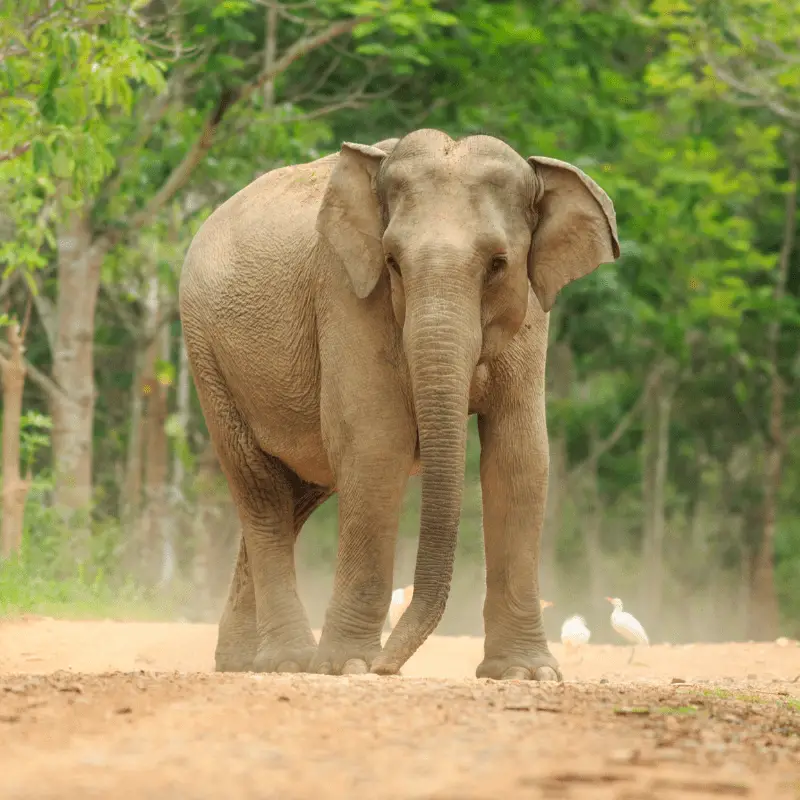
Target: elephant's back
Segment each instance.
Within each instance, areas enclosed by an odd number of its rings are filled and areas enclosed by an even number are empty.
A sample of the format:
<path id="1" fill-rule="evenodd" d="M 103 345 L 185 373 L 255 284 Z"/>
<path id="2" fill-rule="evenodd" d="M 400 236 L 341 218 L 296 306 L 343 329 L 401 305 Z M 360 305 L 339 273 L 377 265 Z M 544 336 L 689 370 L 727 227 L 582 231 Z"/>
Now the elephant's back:
<path id="1" fill-rule="evenodd" d="M 297 272 L 288 262 L 302 255 L 303 246 L 313 247 L 316 236 L 314 228 L 316 217 L 333 162 L 339 157 L 337 153 L 313 162 L 279 168 L 260 176 L 220 205 L 203 223 L 190 244 L 181 275 L 181 283 L 188 288 L 198 284 L 219 289 L 229 283 L 256 276 L 279 279 L 284 268 L 288 276 Z"/>
<path id="2" fill-rule="evenodd" d="M 292 465 L 302 475 L 306 470 L 295 459 L 306 460 L 294 451 L 315 452 L 319 450 L 319 374 L 314 297 L 316 285 L 316 214 L 328 178 L 332 156 L 312 163 L 278 169 L 261 176 L 219 207 L 204 223 L 188 249 L 181 280 L 181 313 L 188 345 L 190 339 L 198 343 L 193 349 L 206 349 L 240 410 L 262 447 Z"/>

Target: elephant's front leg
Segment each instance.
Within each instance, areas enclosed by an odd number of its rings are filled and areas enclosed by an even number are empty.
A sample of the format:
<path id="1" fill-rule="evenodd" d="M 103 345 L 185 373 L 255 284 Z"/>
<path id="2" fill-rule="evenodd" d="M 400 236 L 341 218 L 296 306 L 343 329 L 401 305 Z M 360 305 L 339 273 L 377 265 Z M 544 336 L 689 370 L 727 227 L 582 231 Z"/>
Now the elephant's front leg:
<path id="1" fill-rule="evenodd" d="M 311 670 L 327 674 L 366 673 L 381 648 L 381 636 L 390 603 L 396 538 L 403 495 L 414 456 L 414 437 L 409 429 L 409 435 L 399 439 L 365 434 L 362 447 L 344 460 L 339 488 L 339 543 L 333 591 L 316 655 Z"/>
<path id="2" fill-rule="evenodd" d="M 556 680 L 560 678 L 558 663 L 550 652 L 545 638 L 539 601 L 538 564 L 548 478 L 548 450 L 544 398 L 536 395 L 520 399 L 478 418 L 481 444 L 481 477 L 487 585 L 484 609 L 485 637 L 484 659 L 476 671 L 477 678 Z"/>

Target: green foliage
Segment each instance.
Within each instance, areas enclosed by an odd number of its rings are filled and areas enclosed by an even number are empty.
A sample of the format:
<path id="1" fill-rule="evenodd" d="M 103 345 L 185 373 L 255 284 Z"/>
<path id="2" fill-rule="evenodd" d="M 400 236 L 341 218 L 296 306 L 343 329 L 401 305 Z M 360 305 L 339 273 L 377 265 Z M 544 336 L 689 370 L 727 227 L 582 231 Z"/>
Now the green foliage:
<path id="1" fill-rule="evenodd" d="M 70 4 L 58 2 L 45 6 L 33 0 L 5 4 L 0 12 L 0 135 L 0 196 L 12 214 L 15 237 L 0 241 L 0 263 L 6 276 L 18 269 L 28 272 L 46 266 L 45 248 L 56 248 L 53 221 L 62 211 L 79 206 L 85 194 L 93 192 L 114 167 L 115 132 L 109 122 L 109 111 L 131 112 L 137 88 L 164 89 L 163 65 L 146 52 L 134 11 L 143 3 Z"/>
<path id="2" fill-rule="evenodd" d="M 39 450 L 50 446 L 50 432 L 52 428 L 52 421 L 50 417 L 35 411 L 28 411 L 21 416 L 20 423 L 20 455 L 23 473 L 30 470 L 35 457 Z"/>
<path id="3" fill-rule="evenodd" d="M 64 533 L 48 515 L 49 492 L 40 486 L 29 499 L 24 557 L 0 572 L 16 607 L 28 607 L 40 596 L 57 603 L 60 584 L 88 605 L 111 587 L 129 587 L 116 517 L 129 446 L 136 349 L 142 351 L 155 280 L 158 305 L 171 318 L 171 354 L 159 353 L 154 375 L 170 393 L 166 428 L 171 456 L 189 475 L 180 491 L 189 514 L 210 496 L 221 505 L 225 486 L 197 474 L 208 436 L 194 392 L 188 425 L 178 413 L 175 303 L 180 265 L 191 237 L 214 208 L 262 172 L 337 150 L 342 140 L 370 142 L 428 125 L 458 136 L 482 131 L 500 136 L 524 155 L 541 154 L 571 161 L 596 179 L 614 199 L 623 256 L 563 290 L 551 315 L 551 341 L 569 346 L 574 372 L 569 391 L 548 401 L 550 435 L 564 436 L 569 470 L 574 472 L 590 455 L 593 435 L 605 442 L 635 407 L 655 366 L 666 365 L 673 404 L 666 499 L 668 595 L 702 591 L 711 579 L 696 563 L 714 562 L 720 585 L 741 581 L 760 539 L 771 374 L 776 368 L 785 383 L 784 428 L 788 440 L 775 546 L 776 579 L 786 626 L 798 618 L 798 501 L 791 490 L 800 464 L 797 337 L 800 320 L 800 246 L 791 255 L 784 297 L 774 293 L 784 238 L 788 159 L 800 126 L 800 63 L 794 52 L 800 29 L 796 4 L 725 0 L 711 2 L 546 0 L 534 5 L 511 0 L 331 0 L 282 6 L 275 35 L 277 57 L 331 25 L 365 17 L 350 33 L 303 54 L 274 77 L 272 102 L 260 80 L 268 37 L 266 8 L 254 0 L 186 0 L 173 17 L 143 3 L 47 4 L 24 0 L 0 9 L 0 263 L 6 276 L 18 268 L 44 299 L 54 299 L 59 222 L 74 209 L 90 216 L 95 239 L 120 237 L 103 258 L 95 340 L 97 398 L 94 447 L 96 502 L 93 554 L 80 574 L 71 567 Z M 646 422 L 638 412 L 599 461 L 604 572 L 608 581 L 636 592 L 643 533 L 642 448 Z M 559 579 L 571 601 L 591 604 L 585 524 L 592 518 L 581 482 L 567 499 L 556 535 Z M 458 558 L 478 565 L 482 557 L 478 440 L 472 420 Z M 23 468 L 32 467 L 42 482 L 49 438 L 44 396 L 29 379 L 22 433 Z M 338 506 L 334 497 L 313 515 L 300 542 L 302 560 L 330 565 L 335 557 Z M 398 581 L 409 578 L 419 517 L 419 480 L 411 479 L 402 517 Z M 221 115 L 196 165 L 166 200 L 161 194 L 217 114 Z M 28 358 L 43 370 L 49 362 L 49 339 L 36 313 L 26 345 Z M 703 501 L 715 510 L 700 536 L 694 524 Z M 780 321 L 776 360 L 766 334 Z M 19 313 L 27 288 L 22 283 L 10 295 Z M 13 316 L 2 310 L 0 327 Z"/>
<path id="4" fill-rule="evenodd" d="M 0 563 L 0 617 L 25 612 L 48 614 L 63 614 L 79 618 L 105 617 L 150 619 L 160 615 L 154 610 L 161 605 L 161 616 L 168 616 L 172 610 L 167 598 L 159 597 L 159 604 L 154 604 L 152 596 L 129 576 L 122 575 L 116 553 L 119 531 L 96 526 L 89 557 L 77 561 L 69 542 L 74 533 L 65 527 L 58 516 L 45 502 L 51 485 L 41 478 L 35 481 L 28 498 L 22 551 L 17 557 Z"/>

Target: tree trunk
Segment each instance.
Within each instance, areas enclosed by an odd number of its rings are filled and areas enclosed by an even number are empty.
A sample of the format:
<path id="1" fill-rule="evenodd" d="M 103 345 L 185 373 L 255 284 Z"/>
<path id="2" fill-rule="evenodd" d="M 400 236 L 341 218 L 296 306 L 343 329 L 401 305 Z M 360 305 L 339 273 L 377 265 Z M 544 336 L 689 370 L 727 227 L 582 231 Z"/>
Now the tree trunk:
<path id="1" fill-rule="evenodd" d="M 665 495 L 669 448 L 669 433 L 672 398 L 672 389 L 668 384 L 668 379 L 660 377 L 648 395 L 645 413 L 645 430 L 642 456 L 643 500 L 644 522 L 642 567 L 640 593 L 648 618 L 652 620 L 655 628 L 661 624 L 664 575 L 663 548 L 665 525 Z"/>
<path id="2" fill-rule="evenodd" d="M 265 73 L 270 74 L 274 69 L 277 46 L 278 12 L 278 5 L 274 3 L 268 5 L 265 14 L 265 25 L 266 33 L 265 37 L 264 68 Z M 274 87 L 274 79 L 270 78 L 264 84 L 263 90 L 265 106 L 268 110 L 272 110 L 275 98 Z"/>
<path id="3" fill-rule="evenodd" d="M 130 398 L 130 420 L 124 483 L 121 500 L 120 517 L 127 526 L 134 524 L 138 517 L 141 505 L 143 440 L 142 432 L 144 403 L 143 402 L 143 383 L 145 375 L 151 372 L 147 364 L 147 358 L 152 349 L 138 347 L 135 355 Z"/>
<path id="4" fill-rule="evenodd" d="M 557 549 L 559 535 L 562 527 L 563 507 L 567 489 L 568 474 L 567 441 L 565 428 L 560 423 L 552 426 L 549 435 L 550 470 L 546 503 L 545 518 L 541 549 L 541 562 L 540 577 L 543 596 L 552 595 L 558 583 L 556 575 Z M 570 397 L 573 377 L 573 357 L 569 344 L 563 340 L 552 344 L 547 357 L 549 392 L 548 403 L 553 404 L 560 410 Z"/>
<path id="5" fill-rule="evenodd" d="M 687 598 L 696 612 L 679 621 L 680 635 L 694 641 L 709 641 L 715 634 L 720 635 L 716 611 L 716 605 L 720 592 L 720 565 L 711 547 L 712 535 L 718 528 L 726 525 L 727 511 L 724 494 L 718 485 L 720 470 L 712 462 L 703 448 L 699 444 L 696 453 L 693 480 L 694 493 L 688 513 L 689 519 L 689 549 L 683 562 L 684 566 L 683 572 L 689 594 Z"/>
<path id="6" fill-rule="evenodd" d="M 137 349 L 131 392 L 131 413 L 126 466 L 126 473 L 123 506 L 124 518 L 133 523 L 139 521 L 142 508 L 142 480 L 145 439 L 145 402 L 155 380 L 155 367 L 158 354 L 158 344 L 156 337 L 159 321 L 159 281 L 153 274 L 148 280 L 143 306 L 144 310 L 144 318 L 142 324 L 140 343 Z"/>
<path id="7" fill-rule="evenodd" d="M 144 505 L 140 528 L 140 554 L 147 579 L 152 582 L 157 579 L 160 564 L 163 573 L 166 515 L 166 490 L 168 474 L 168 446 L 165 426 L 167 414 L 168 389 L 158 378 L 157 361 L 169 359 L 169 329 L 163 326 L 159 334 L 154 337 L 148 350 L 147 363 L 149 370 L 144 378 L 142 387 L 146 400 L 143 429 L 144 453 Z M 157 331 L 159 326 L 158 289 L 157 278 L 155 300 L 150 307 Z"/>
<path id="8" fill-rule="evenodd" d="M 75 512 L 90 513 L 92 497 L 92 441 L 95 398 L 94 369 L 94 355 L 95 311 L 104 251 L 92 246 L 90 223 L 86 215 L 75 211 L 59 232 L 59 246 L 57 264 L 58 283 L 57 322 L 53 352 L 53 379 L 65 394 L 52 397 L 53 432 L 52 441 L 54 465 L 54 499 L 56 506 L 71 514 Z"/>
<path id="9" fill-rule="evenodd" d="M 24 359 L 24 348 L 18 325 L 13 324 L 8 327 L 7 335 L 11 351 L 8 359 L 0 355 L 0 369 L 2 373 L 3 398 L 2 475 L 2 535 L 0 539 L 0 555 L 6 560 L 19 552 L 21 548 L 25 505 L 31 482 L 29 476 L 23 479 L 20 472 L 20 426 L 26 370 Z"/>
<path id="10" fill-rule="evenodd" d="M 176 393 L 176 414 L 180 429 L 185 442 L 188 433 L 191 417 L 191 383 L 188 356 L 183 336 L 178 336 L 178 363 Z M 173 493 L 176 498 L 182 498 L 184 492 L 185 470 L 181 449 L 176 446 L 173 458 L 173 464 L 172 479 Z"/>
<path id="11" fill-rule="evenodd" d="M 160 533 L 158 540 L 161 555 L 159 585 L 164 586 L 170 584 L 175 574 L 175 559 L 174 536 L 175 519 L 169 500 L 169 444 L 167 432 L 167 421 L 169 410 L 169 392 L 170 382 L 159 380 L 158 390 L 161 396 L 159 412 L 160 424 L 154 431 L 158 443 L 157 448 L 160 455 L 160 477 L 156 496 L 157 524 Z M 167 364 L 172 364 L 172 337 L 169 325 L 164 322 L 161 326 L 159 335 L 160 347 L 160 361 Z"/>
<path id="12" fill-rule="evenodd" d="M 737 599 L 737 608 L 739 612 L 740 621 L 737 632 L 737 638 L 747 640 L 749 636 L 750 620 L 752 612 L 752 592 L 753 554 L 748 542 L 747 531 L 749 527 L 742 515 L 737 515 L 738 528 L 734 528 L 734 535 L 738 534 L 735 539 L 738 543 L 740 556 L 739 567 Z"/>
<path id="13" fill-rule="evenodd" d="M 196 475 L 197 504 L 196 513 L 196 525 L 192 525 L 193 539 L 193 551 L 191 575 L 195 589 L 195 600 L 198 606 L 196 610 L 202 620 L 211 610 L 214 593 L 213 588 L 218 575 L 214 575 L 212 569 L 213 531 L 221 528 L 221 511 L 216 490 L 219 470 L 215 452 L 210 439 L 205 449 L 198 457 Z"/>
<path id="14" fill-rule="evenodd" d="M 753 640 L 772 640 L 778 635 L 779 611 L 774 575 L 774 549 L 778 498 L 785 454 L 784 415 L 785 386 L 780 371 L 779 356 L 780 322 L 777 310 L 767 330 L 768 361 L 770 370 L 770 403 L 764 477 L 761 535 L 753 566 L 749 623 L 749 638 Z M 796 229 L 798 174 L 798 160 L 791 153 L 789 167 L 789 189 L 786 198 L 783 239 L 773 297 L 779 307 L 785 296 L 789 268 L 794 248 Z"/>
<path id="15" fill-rule="evenodd" d="M 584 526 L 586 551 L 589 573 L 589 585 L 592 599 L 596 599 L 604 595 L 603 587 L 605 578 L 603 564 L 603 558 L 601 541 L 604 511 L 598 473 L 598 460 L 595 455 L 599 443 L 596 428 L 592 425 L 590 452 L 590 463 L 587 475 L 587 518 Z"/>

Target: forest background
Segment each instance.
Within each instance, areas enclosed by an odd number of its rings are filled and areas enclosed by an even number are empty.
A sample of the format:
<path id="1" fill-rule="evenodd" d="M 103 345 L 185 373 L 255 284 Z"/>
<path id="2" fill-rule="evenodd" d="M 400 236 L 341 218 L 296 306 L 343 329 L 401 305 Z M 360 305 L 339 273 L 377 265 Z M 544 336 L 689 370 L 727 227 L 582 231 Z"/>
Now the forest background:
<path id="1" fill-rule="evenodd" d="M 541 572 L 550 636 L 567 613 L 583 612 L 599 641 L 611 641 L 606 595 L 621 596 L 657 641 L 760 639 L 800 635 L 800 255 L 797 206 L 800 121 L 800 4 L 794 0 L 529 0 L 523 3 L 476 0 L 161 0 L 150 1 L 17 0 L 0 8 L 0 361 L 3 375 L 3 497 L 0 613 L 31 611 L 61 615 L 216 620 L 228 586 L 240 528 L 211 448 L 183 350 L 175 293 L 183 257 L 192 235 L 214 208 L 261 173 L 336 151 L 344 139 L 370 143 L 420 127 L 438 127 L 457 137 L 480 131 L 501 136 L 523 155 L 540 154 L 572 161 L 596 179 L 615 201 L 623 256 L 564 290 L 551 314 L 547 373 L 551 471 Z M 472 420 L 455 582 L 440 633 L 479 633 L 483 573 L 477 434 Z M 313 514 L 300 539 L 298 559 L 303 593 L 315 625 L 321 624 L 336 551 L 336 497 Z M 412 479 L 401 523 L 395 585 L 411 582 L 418 530 L 419 484 Z"/>

